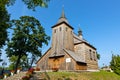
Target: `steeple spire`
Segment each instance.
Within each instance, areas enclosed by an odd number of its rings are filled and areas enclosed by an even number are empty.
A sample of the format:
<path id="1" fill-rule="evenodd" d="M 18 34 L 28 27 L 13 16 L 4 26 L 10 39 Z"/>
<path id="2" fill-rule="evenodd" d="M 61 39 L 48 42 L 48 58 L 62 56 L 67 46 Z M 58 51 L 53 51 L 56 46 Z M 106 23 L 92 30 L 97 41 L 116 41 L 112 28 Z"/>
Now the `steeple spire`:
<path id="1" fill-rule="evenodd" d="M 64 22 L 68 23 L 67 18 L 65 16 L 64 8 L 62 8 L 62 12 L 60 17 L 58 21 L 58 23 Z"/>
<path id="2" fill-rule="evenodd" d="M 63 7 L 62 12 L 60 19 L 61 18 L 67 18 L 65 16 L 64 9 Z"/>

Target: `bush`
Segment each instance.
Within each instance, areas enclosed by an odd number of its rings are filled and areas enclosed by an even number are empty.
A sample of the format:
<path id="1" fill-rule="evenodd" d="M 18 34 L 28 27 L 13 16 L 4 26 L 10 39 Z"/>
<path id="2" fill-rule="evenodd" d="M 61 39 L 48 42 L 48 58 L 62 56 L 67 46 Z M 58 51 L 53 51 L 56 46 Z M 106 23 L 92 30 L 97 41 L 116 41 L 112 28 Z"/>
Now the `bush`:
<path id="1" fill-rule="evenodd" d="M 34 69 L 32 68 L 28 70 L 25 77 L 24 75 L 22 78 L 22 80 L 29 80 L 31 78 L 34 71 Z"/>
<path id="2" fill-rule="evenodd" d="M 36 68 L 36 71 L 40 71 L 40 68 Z"/>
<path id="3" fill-rule="evenodd" d="M 110 66 L 113 71 L 117 74 L 120 75 L 120 55 L 112 55 L 112 59 L 110 63 Z"/>
<path id="4" fill-rule="evenodd" d="M 31 79 L 27 76 L 24 76 L 23 75 L 22 80 L 28 80 Z"/>
<path id="5" fill-rule="evenodd" d="M 33 73 L 35 69 L 32 68 L 27 71 Z"/>
<path id="6" fill-rule="evenodd" d="M 3 75 L 0 75 L 0 79 L 3 79 Z"/>
<path id="7" fill-rule="evenodd" d="M 57 72 L 58 70 L 58 68 L 52 68 L 53 72 Z"/>

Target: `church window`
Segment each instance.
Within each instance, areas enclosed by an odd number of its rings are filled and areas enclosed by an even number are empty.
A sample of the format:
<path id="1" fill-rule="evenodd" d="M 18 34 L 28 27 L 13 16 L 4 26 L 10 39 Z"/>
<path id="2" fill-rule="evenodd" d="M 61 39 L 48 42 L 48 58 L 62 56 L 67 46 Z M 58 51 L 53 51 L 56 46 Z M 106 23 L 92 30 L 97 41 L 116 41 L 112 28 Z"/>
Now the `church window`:
<path id="1" fill-rule="evenodd" d="M 54 33 L 56 33 L 56 29 L 55 28 Z"/>
<path id="2" fill-rule="evenodd" d="M 89 50 L 90 58 L 92 61 L 92 53 L 91 49 Z"/>
<path id="3" fill-rule="evenodd" d="M 60 26 L 60 32 L 62 28 Z"/>
<path id="4" fill-rule="evenodd" d="M 96 53 L 93 51 L 94 60 L 96 60 Z"/>
<path id="5" fill-rule="evenodd" d="M 68 30 L 67 26 L 66 28 L 66 32 Z"/>

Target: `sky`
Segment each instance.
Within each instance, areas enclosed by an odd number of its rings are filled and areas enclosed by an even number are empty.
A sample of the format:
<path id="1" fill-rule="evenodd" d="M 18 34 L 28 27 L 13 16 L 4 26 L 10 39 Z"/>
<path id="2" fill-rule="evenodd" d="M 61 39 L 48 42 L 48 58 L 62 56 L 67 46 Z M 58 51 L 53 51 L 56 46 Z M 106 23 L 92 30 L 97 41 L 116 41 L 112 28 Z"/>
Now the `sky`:
<path id="1" fill-rule="evenodd" d="M 111 60 L 112 53 L 113 54 L 120 54 L 120 14 L 120 0 L 50 0 L 50 2 L 48 4 L 48 8 L 44 8 L 38 7 L 37 6 L 36 11 L 34 11 L 27 9 L 23 2 L 20 1 L 22 0 L 17 0 L 15 4 L 12 6 L 8 7 L 8 10 L 11 15 L 11 19 L 19 19 L 20 16 L 28 15 L 29 16 L 33 16 L 38 19 L 44 28 L 45 28 L 46 34 L 52 37 L 52 31 L 51 26 L 55 25 L 57 22 L 61 14 L 63 6 L 64 6 L 65 16 L 66 16 L 69 23 L 74 29 L 74 33 L 78 33 L 77 32 L 80 26 L 83 32 L 83 37 L 91 44 L 97 48 L 97 52 L 99 53 L 101 57 L 99 61 L 98 60 L 99 66 L 100 67 L 102 67 L 104 63 L 104 65 L 109 65 L 109 63 Z M 50 46 L 51 44 L 51 41 L 49 41 L 49 45 L 48 46 L 44 45 L 42 49 L 43 54 Z M 6 58 L 4 54 L 2 58 Z M 3 52 L 4 53 L 5 53 L 4 49 Z M 10 30 L 9 32 L 11 32 Z"/>

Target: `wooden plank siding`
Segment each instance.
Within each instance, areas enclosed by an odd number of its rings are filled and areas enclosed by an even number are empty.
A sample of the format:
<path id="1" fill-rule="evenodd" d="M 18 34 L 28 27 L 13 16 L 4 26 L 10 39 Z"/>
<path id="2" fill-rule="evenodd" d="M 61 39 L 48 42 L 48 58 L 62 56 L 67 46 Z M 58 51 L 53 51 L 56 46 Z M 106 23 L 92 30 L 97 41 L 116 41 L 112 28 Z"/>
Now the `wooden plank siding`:
<path id="1" fill-rule="evenodd" d="M 39 60 L 37 63 L 36 67 L 40 68 L 40 70 L 48 70 L 49 69 L 48 64 L 49 57 L 51 54 L 51 49 L 49 49 Z"/>
<path id="2" fill-rule="evenodd" d="M 87 64 L 85 63 L 76 62 L 76 70 L 87 70 Z"/>
<path id="3" fill-rule="evenodd" d="M 49 58 L 48 65 L 49 65 L 49 69 L 55 68 L 62 69 L 63 71 L 64 67 L 64 57 L 57 57 L 53 58 Z"/>

